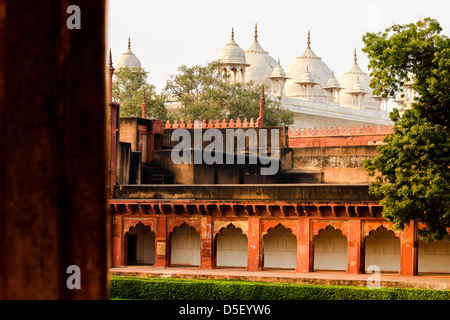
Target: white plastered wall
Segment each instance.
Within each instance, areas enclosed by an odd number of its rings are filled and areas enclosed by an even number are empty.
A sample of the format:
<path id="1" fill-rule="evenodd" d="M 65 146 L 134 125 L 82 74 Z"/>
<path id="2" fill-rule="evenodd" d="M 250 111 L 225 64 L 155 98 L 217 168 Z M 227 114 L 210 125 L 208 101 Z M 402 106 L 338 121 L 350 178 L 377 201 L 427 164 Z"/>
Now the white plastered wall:
<path id="1" fill-rule="evenodd" d="M 328 226 L 326 229 L 322 229 L 314 238 L 314 270 L 347 270 L 347 240 L 340 230 L 335 230 L 332 226 Z"/>
<path id="2" fill-rule="evenodd" d="M 422 241 L 419 241 L 418 248 L 418 272 L 450 273 L 450 242 L 445 240 L 440 240 L 438 241 L 426 243 Z"/>
<path id="3" fill-rule="evenodd" d="M 381 272 L 400 272 L 400 239 L 396 237 L 393 231 L 388 231 L 385 227 L 380 227 L 375 231 L 371 231 L 368 237 L 366 237 L 365 244 L 365 270 L 367 273 L 367 268 L 371 265 L 375 265 L 379 267 Z"/>
<path id="4" fill-rule="evenodd" d="M 180 227 L 175 228 L 171 235 L 171 265 L 196 266 L 200 266 L 200 237 L 193 227 L 184 224 Z"/>
<path id="5" fill-rule="evenodd" d="M 216 261 L 216 266 L 221 267 L 247 267 L 248 255 L 248 242 L 247 237 L 240 228 L 236 228 L 233 224 L 229 224 L 227 228 L 222 228 L 220 232 L 217 236 L 217 241 L 216 246 L 217 250 Z"/>
<path id="6" fill-rule="evenodd" d="M 297 241 L 295 235 L 293 235 L 291 229 L 286 229 L 283 225 L 279 225 L 273 229 L 270 229 L 263 239 L 264 243 L 264 268 L 275 268 L 296 269 L 297 260 L 297 253 L 296 255 Z"/>

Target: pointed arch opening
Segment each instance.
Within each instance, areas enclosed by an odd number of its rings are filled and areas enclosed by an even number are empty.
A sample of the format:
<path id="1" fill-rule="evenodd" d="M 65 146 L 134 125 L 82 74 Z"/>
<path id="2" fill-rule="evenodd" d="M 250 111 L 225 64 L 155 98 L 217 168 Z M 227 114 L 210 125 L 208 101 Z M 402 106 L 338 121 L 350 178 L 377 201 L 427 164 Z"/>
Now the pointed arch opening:
<path id="1" fill-rule="evenodd" d="M 268 233 L 263 236 L 263 246 L 264 250 L 263 259 L 263 264 L 264 268 L 289 269 L 295 269 L 297 264 L 297 240 L 291 229 L 285 228 L 282 224 L 278 224 L 277 226 L 268 230 Z"/>
<path id="2" fill-rule="evenodd" d="M 336 229 L 329 224 L 326 228 L 319 230 L 318 234 L 314 236 L 313 240 L 314 246 L 314 270 L 339 271 L 347 271 L 347 239 L 340 229 Z"/>
<path id="3" fill-rule="evenodd" d="M 154 265 L 155 261 L 155 245 L 156 241 L 155 234 L 149 226 L 145 226 L 142 222 L 138 222 L 135 226 L 130 228 L 128 232 L 125 234 L 126 254 L 126 265 Z"/>
<path id="4" fill-rule="evenodd" d="M 173 231 L 170 235 L 170 266 L 200 266 L 200 236 L 197 232 L 194 227 L 191 227 L 184 223 L 178 227 L 175 227 Z"/>
<path id="5" fill-rule="evenodd" d="M 395 235 L 394 231 L 390 230 L 383 226 L 381 226 L 375 230 L 370 231 L 369 235 L 365 239 L 365 272 L 367 272 L 367 268 L 372 265 L 378 266 L 382 272 L 400 272 L 400 239 Z"/>
<path id="6" fill-rule="evenodd" d="M 238 228 L 231 223 L 227 227 L 221 228 L 220 232 L 216 236 L 216 267 L 229 267 L 246 268 L 248 261 L 248 241 L 247 236 L 243 233 L 242 229 Z"/>

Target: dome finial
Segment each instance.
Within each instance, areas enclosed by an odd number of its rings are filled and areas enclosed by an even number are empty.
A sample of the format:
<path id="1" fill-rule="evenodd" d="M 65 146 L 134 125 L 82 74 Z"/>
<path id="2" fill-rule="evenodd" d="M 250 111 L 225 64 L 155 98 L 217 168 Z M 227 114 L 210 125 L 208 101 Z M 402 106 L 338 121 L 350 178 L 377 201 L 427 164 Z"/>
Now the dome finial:
<path id="1" fill-rule="evenodd" d="M 355 66 L 357 63 L 357 57 L 356 48 L 354 48 L 354 62 Z"/>
<path id="2" fill-rule="evenodd" d="M 255 36 L 254 34 L 255 41 L 257 41 L 258 35 L 257 27 L 257 23 L 255 23 Z"/>
<path id="3" fill-rule="evenodd" d="M 280 58 L 278 58 L 278 65 L 280 65 Z"/>
<path id="4" fill-rule="evenodd" d="M 310 30 L 308 30 L 307 43 L 308 48 L 310 48 L 311 41 L 310 40 Z"/>
<path id="5" fill-rule="evenodd" d="M 232 27 L 231 40 L 234 40 L 234 27 Z"/>
<path id="6" fill-rule="evenodd" d="M 130 36 L 128 39 L 128 49 L 131 49 L 131 45 Z"/>

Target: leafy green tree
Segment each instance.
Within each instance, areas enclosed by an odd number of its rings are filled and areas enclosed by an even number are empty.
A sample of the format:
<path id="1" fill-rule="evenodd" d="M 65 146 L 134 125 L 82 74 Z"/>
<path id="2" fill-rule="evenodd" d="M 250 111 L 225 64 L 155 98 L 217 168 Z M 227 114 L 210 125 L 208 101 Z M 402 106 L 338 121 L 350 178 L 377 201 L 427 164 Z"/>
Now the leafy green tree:
<path id="1" fill-rule="evenodd" d="M 115 70 L 113 84 L 113 101 L 120 103 L 120 117 L 142 117 L 142 104 L 144 93 L 145 92 L 147 107 L 147 118 L 152 118 L 160 120 L 167 120 L 167 111 L 164 105 L 165 96 L 156 94 L 154 86 L 147 83 L 147 78 L 148 72 L 141 68 L 133 68 L 131 69 L 126 67 Z"/>
<path id="2" fill-rule="evenodd" d="M 418 22 L 404 25 L 394 25 L 383 32 L 369 33 L 363 36 L 364 50 L 369 56 L 374 94 L 380 94 L 384 96 L 394 96 L 409 79 L 409 75 L 414 74 L 414 83 L 412 87 L 418 95 L 410 107 L 401 117 L 396 107 L 390 115 L 394 125 L 393 133 L 384 138 L 385 145 L 378 147 L 379 155 L 372 160 L 366 160 L 364 165 L 370 176 L 376 176 L 376 180 L 370 184 L 370 193 L 382 198 L 380 202 L 383 206 L 383 215 L 393 223 L 395 227 L 401 229 L 413 218 L 426 224 L 426 228 L 419 231 L 420 238 L 426 241 L 439 240 L 449 235 L 450 225 L 450 144 L 448 123 L 450 106 L 450 41 L 446 36 L 440 35 L 442 29 L 436 20 L 428 18 Z"/>
<path id="3" fill-rule="evenodd" d="M 197 65 L 192 67 L 182 66 L 178 69 L 178 74 L 172 75 L 167 82 L 165 91 L 181 103 L 182 107 L 175 111 L 169 116 L 173 119 L 183 120 L 235 119 L 239 118 L 242 120 L 246 117 L 249 121 L 252 117 L 255 122 L 259 115 L 259 104 L 262 87 L 252 82 L 247 83 L 244 85 L 238 83 L 232 84 L 222 78 L 218 62 L 212 62 L 205 66 Z M 273 126 L 282 125 L 288 125 L 293 123 L 293 112 L 282 108 L 280 99 L 265 98 L 264 121 L 264 125 L 269 125 Z"/>

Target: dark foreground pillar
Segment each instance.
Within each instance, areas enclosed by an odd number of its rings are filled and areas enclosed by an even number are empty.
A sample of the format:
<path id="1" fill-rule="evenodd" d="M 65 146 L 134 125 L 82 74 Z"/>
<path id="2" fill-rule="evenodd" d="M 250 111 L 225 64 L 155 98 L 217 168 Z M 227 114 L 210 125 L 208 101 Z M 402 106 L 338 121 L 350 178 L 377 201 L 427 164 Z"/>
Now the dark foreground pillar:
<path id="1" fill-rule="evenodd" d="M 37 0 L 32 1 L 0 0 L 0 299 L 108 299 L 108 233 L 106 205 L 107 189 L 105 139 L 106 94 L 105 89 L 105 1 L 76 0 L 81 12 L 81 29 L 68 30 L 66 22 L 72 13 L 65 12 L 72 1 L 59 1 Z M 66 281 L 75 271 L 66 272 L 70 265 L 78 266 L 80 271 L 81 289 L 68 289 Z"/>

